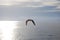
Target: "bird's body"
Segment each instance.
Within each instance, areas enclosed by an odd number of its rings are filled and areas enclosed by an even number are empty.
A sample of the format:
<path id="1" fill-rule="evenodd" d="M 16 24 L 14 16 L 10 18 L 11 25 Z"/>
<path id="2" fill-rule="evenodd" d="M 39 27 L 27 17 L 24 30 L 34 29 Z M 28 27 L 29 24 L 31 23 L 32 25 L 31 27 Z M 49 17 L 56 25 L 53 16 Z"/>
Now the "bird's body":
<path id="1" fill-rule="evenodd" d="M 34 21 L 32 19 L 28 19 L 27 21 L 26 19 L 26 26 L 28 22 L 29 21 L 30 21 L 35 25 L 36 25 Z"/>

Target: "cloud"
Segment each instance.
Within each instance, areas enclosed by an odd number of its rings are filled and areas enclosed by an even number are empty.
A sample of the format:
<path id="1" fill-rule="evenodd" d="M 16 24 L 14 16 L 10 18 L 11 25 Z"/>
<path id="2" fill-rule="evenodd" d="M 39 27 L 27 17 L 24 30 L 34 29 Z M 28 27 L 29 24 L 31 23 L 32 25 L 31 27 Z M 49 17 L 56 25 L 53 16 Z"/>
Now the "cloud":
<path id="1" fill-rule="evenodd" d="M 56 9 L 60 9 L 60 0 L 0 0 L 0 5 L 12 6 L 16 6 L 25 7 L 40 7 L 53 6 L 57 6 Z"/>
<path id="2" fill-rule="evenodd" d="M 60 2 L 59 2 L 55 4 L 57 6 L 56 9 L 60 9 Z"/>
<path id="3" fill-rule="evenodd" d="M 21 4 L 21 5 L 25 3 L 25 5 L 28 5 L 26 3 L 28 3 L 30 5 L 34 5 L 32 4 L 36 5 L 34 4 L 40 5 L 40 3 L 45 4 L 54 4 L 51 2 L 57 2 L 53 0 L 54 1 L 50 0 L 0 0 L 0 4 L 5 4 L 3 5 L 8 4 L 12 4 L 10 5 L 18 4 L 16 5 L 20 4 Z"/>

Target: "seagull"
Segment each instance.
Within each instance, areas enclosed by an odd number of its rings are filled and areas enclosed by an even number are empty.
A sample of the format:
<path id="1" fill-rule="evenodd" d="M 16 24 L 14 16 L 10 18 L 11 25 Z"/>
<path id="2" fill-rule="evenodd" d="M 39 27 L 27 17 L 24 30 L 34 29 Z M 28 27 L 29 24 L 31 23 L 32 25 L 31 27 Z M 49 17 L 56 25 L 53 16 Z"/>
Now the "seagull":
<path id="1" fill-rule="evenodd" d="M 35 20 L 29 19 L 27 20 L 26 21 L 26 25 L 27 27 L 27 23 L 30 21 L 35 25 L 36 25 L 34 21 Z"/>

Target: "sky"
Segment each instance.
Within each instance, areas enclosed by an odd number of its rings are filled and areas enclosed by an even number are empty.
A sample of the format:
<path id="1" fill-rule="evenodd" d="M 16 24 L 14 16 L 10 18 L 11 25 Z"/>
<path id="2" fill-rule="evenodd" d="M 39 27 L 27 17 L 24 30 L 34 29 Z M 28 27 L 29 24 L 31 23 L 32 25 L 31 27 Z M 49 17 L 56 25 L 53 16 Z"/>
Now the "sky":
<path id="1" fill-rule="evenodd" d="M 38 18 L 42 17 L 45 18 L 43 17 L 49 18 L 47 17 L 56 18 L 60 18 L 60 0 L 0 0 L 0 20 L 4 19 L 2 20 L 6 19 L 4 20 L 18 20 L 28 18 Z"/>
<path id="2" fill-rule="evenodd" d="M 55 8 L 51 6 L 41 7 L 36 8 L 32 7 L 20 7 L 10 6 L 8 7 L 4 6 L 0 6 L 0 20 L 22 20 L 30 18 L 34 19 L 45 18 L 53 18 L 51 19 L 56 18 L 60 19 L 60 10 L 56 9 Z"/>
<path id="3" fill-rule="evenodd" d="M 0 5 L 5 5 L 10 6 L 17 5 L 25 7 L 25 6 L 30 7 L 38 7 L 51 6 L 58 6 L 55 8 L 60 8 L 60 0 L 0 0 Z"/>

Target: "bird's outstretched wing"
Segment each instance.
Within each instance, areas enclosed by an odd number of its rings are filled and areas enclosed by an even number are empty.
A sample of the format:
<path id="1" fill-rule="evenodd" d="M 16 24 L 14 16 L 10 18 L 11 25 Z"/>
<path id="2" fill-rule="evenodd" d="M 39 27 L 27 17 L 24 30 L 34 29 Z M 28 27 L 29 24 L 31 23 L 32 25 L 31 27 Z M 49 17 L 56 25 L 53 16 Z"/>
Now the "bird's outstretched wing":
<path id="1" fill-rule="evenodd" d="M 36 25 L 34 21 L 32 19 L 33 24 Z"/>
<path id="2" fill-rule="evenodd" d="M 26 19 L 26 26 L 28 22 L 29 21 L 30 21 L 35 25 L 36 25 L 34 21 L 32 19 L 28 19 L 27 21 Z"/>

